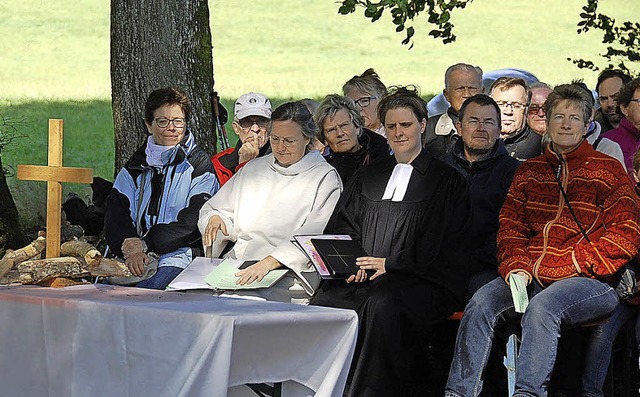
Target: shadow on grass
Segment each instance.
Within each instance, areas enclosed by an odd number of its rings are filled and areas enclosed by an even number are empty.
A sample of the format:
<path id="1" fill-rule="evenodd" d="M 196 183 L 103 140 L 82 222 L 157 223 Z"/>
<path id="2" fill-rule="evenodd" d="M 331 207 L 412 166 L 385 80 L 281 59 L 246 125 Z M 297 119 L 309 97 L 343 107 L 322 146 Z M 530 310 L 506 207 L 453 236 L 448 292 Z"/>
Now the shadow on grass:
<path id="1" fill-rule="evenodd" d="M 94 175 L 109 179 L 113 178 L 114 151 L 113 136 L 113 121 L 111 111 L 111 102 L 107 100 L 69 101 L 29 100 L 12 101 L 2 100 L 0 104 L 0 114 L 6 117 L 25 120 L 18 132 L 21 136 L 2 150 L 3 163 L 8 172 L 8 183 L 17 206 L 24 227 L 28 229 L 45 223 L 46 205 L 46 182 L 18 181 L 15 176 L 18 164 L 47 165 L 48 134 L 48 119 L 59 118 L 64 120 L 63 165 L 71 167 L 85 167 L 94 169 Z M 79 194 L 83 197 L 90 197 L 91 192 L 88 185 L 72 184 L 64 184 L 63 198 L 71 191 Z"/>

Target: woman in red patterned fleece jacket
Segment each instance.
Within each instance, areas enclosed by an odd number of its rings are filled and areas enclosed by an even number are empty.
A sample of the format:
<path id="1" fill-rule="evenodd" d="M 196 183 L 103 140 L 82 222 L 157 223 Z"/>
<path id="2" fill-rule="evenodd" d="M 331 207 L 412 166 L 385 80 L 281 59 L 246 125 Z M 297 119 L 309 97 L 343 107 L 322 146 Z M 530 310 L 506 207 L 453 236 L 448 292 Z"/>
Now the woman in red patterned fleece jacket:
<path id="1" fill-rule="evenodd" d="M 468 304 L 460 326 L 456 348 L 447 386 L 446 396 L 477 396 L 482 388 L 482 373 L 487 361 L 496 323 L 502 319 L 515 319 L 513 302 L 508 284 L 509 276 L 514 273 L 523 275 L 527 279 L 530 302 L 522 318 L 522 341 L 516 372 L 515 397 L 532 396 L 545 396 L 555 361 L 561 327 L 577 326 L 606 318 L 614 311 L 620 300 L 610 284 L 618 270 L 636 254 L 640 245 L 640 207 L 634 189 L 621 164 L 613 158 L 595 151 L 584 139 L 592 110 L 591 100 L 585 91 L 572 85 L 559 85 L 549 96 L 545 104 L 549 134 L 552 142 L 542 155 L 525 162 L 517 171 L 500 214 L 500 226 L 497 239 L 500 277 L 479 289 Z"/>

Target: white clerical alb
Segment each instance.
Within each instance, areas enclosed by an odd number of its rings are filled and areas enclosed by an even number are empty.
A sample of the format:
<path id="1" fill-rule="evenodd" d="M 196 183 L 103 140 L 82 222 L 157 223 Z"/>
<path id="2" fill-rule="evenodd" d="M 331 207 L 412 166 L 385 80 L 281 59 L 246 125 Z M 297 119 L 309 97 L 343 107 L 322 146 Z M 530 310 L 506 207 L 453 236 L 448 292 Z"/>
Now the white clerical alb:
<path id="1" fill-rule="evenodd" d="M 402 201 L 406 192 L 407 188 L 413 169 L 412 165 L 399 163 L 394 168 L 391 176 L 387 184 L 383 195 L 382 200 L 386 200 L 391 199 L 391 201 Z"/>

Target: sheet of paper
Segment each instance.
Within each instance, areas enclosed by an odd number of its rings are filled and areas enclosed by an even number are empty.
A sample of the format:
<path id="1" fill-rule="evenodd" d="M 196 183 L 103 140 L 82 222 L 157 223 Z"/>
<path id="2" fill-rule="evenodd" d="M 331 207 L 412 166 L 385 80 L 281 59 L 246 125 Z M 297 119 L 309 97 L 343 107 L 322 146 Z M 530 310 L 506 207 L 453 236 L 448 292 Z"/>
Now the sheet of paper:
<path id="1" fill-rule="evenodd" d="M 527 288 L 526 276 L 520 275 L 521 274 L 512 273 L 509 277 L 509 283 L 514 304 L 515 311 L 518 313 L 524 313 L 528 305 L 529 301 L 526 286 Z"/>
<path id="2" fill-rule="evenodd" d="M 244 261 L 236 259 L 225 259 L 204 278 L 205 282 L 217 290 L 233 290 L 248 289 L 267 288 L 273 285 L 285 275 L 288 271 L 288 269 L 280 269 L 272 270 L 259 282 L 253 282 L 249 284 L 241 285 L 236 284 L 238 279 L 235 275 Z"/>
<path id="3" fill-rule="evenodd" d="M 197 257 L 167 286 L 166 290 L 181 290 L 204 289 L 214 290 L 211 286 L 205 282 L 205 278 L 217 265 L 223 261 L 222 259 L 214 258 Z"/>

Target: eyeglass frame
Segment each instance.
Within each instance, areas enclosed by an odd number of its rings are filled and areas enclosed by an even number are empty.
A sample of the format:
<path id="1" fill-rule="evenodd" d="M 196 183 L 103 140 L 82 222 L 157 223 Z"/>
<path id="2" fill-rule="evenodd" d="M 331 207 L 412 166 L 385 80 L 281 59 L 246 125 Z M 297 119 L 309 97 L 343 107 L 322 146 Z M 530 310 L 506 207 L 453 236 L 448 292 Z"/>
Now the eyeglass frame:
<path id="1" fill-rule="evenodd" d="M 523 109 L 527 107 L 527 106 L 526 102 L 525 104 L 518 102 L 495 101 L 499 108 L 506 108 L 510 107 L 513 110 L 519 110 Z"/>
<path id="2" fill-rule="evenodd" d="M 341 132 L 346 133 L 355 128 L 354 122 L 350 120 L 350 121 L 339 124 L 332 127 L 328 129 L 323 129 L 323 133 L 325 137 L 328 136 L 332 136 L 338 133 L 338 128 Z"/>
<path id="3" fill-rule="evenodd" d="M 546 112 L 544 104 L 542 105 L 530 104 L 528 107 L 527 112 L 528 114 L 535 115 L 539 114 L 539 111 L 542 110 L 543 114 L 546 115 Z"/>
<path id="4" fill-rule="evenodd" d="M 265 130 L 269 127 L 270 119 L 265 118 L 264 123 L 264 125 L 255 120 L 251 120 L 251 124 L 245 127 L 242 124 L 241 120 L 234 120 L 238 125 L 238 126 L 244 130 L 249 130 L 254 126 L 252 125 L 256 125 L 261 129 L 265 129 Z M 259 117 L 261 116 L 257 116 L 255 117 Z"/>
<path id="5" fill-rule="evenodd" d="M 635 102 L 639 104 L 640 104 L 640 98 L 633 98 L 631 99 L 630 100 L 630 104 L 631 102 Z"/>
<path id="6" fill-rule="evenodd" d="M 269 138 L 270 143 L 272 148 L 277 147 L 281 142 L 286 148 L 292 147 L 301 139 L 297 138 L 299 139 L 282 138 L 274 135 L 270 135 Z"/>
<path id="7" fill-rule="evenodd" d="M 154 118 L 153 120 L 159 128 L 165 129 L 168 128 L 169 124 L 173 124 L 175 128 L 180 129 L 185 128 L 186 126 L 186 119 L 184 118 L 179 118 L 169 119 L 164 117 L 160 117 L 158 118 Z M 182 121 L 182 125 L 175 125 L 177 120 L 180 124 L 180 120 Z M 162 125 L 159 123 L 164 123 L 164 121 L 166 121 L 166 125 Z"/>
<path id="8" fill-rule="evenodd" d="M 371 100 L 378 99 L 378 97 L 376 96 L 365 96 L 353 101 L 358 106 L 362 108 L 365 108 L 369 106 L 371 102 Z M 364 101 L 368 102 L 366 104 L 362 104 L 359 102 Z"/>
<path id="9" fill-rule="evenodd" d="M 487 127 L 491 128 L 499 126 L 496 120 L 485 120 L 483 121 L 475 119 L 470 119 L 472 120 L 466 120 L 461 123 L 465 124 L 471 127 L 471 128 L 478 129 L 481 125 L 486 128 Z"/>

